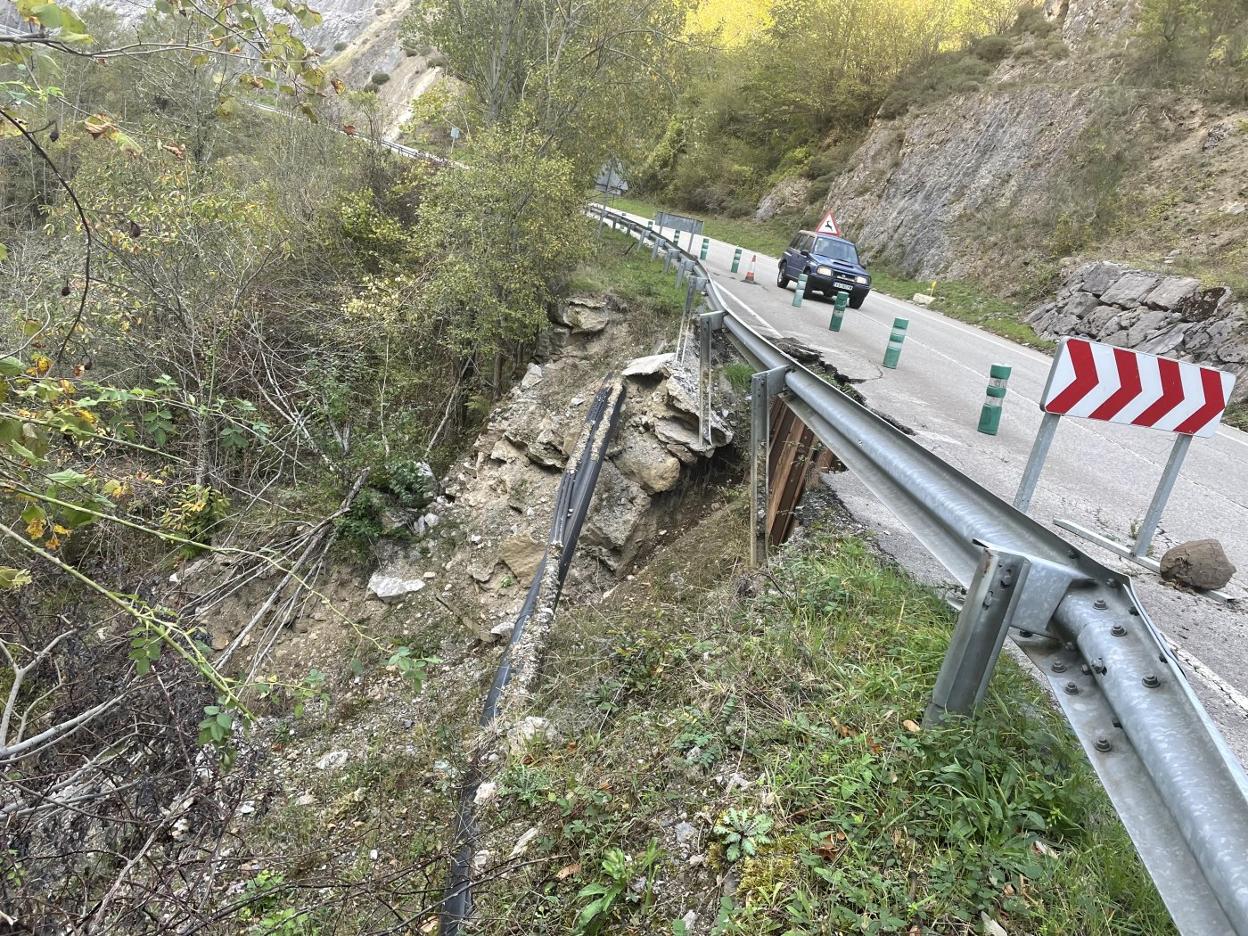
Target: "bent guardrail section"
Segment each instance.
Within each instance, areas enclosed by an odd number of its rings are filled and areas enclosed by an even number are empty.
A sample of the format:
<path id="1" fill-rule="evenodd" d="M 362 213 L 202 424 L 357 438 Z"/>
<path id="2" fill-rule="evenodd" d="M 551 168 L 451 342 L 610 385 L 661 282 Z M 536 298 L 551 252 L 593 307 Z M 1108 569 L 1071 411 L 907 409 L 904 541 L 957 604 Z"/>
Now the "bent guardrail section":
<path id="1" fill-rule="evenodd" d="M 513 703 L 526 694 L 535 677 L 540 649 L 553 618 L 606 454 L 617 427 L 625 392 L 623 383 L 614 380 L 599 389 L 586 414 L 584 430 L 568 460 L 556 493 L 550 534 L 545 555 L 535 573 L 485 701 L 480 722 L 483 732 L 468 766 L 457 809 L 454 847 L 440 914 L 439 931 L 443 936 L 456 936 L 472 914 L 472 862 L 478 837 L 475 801 L 489 756 L 498 740 L 496 723 L 504 708 L 504 697 Z"/>
<path id="2" fill-rule="evenodd" d="M 964 586 L 984 601 L 964 608 L 942 677 L 944 682 L 986 679 L 995 656 L 983 638 L 987 608 L 999 599 L 1010 604 L 991 626 L 1012 629 L 1015 641 L 1043 673 L 1102 782 L 1179 929 L 1186 934 L 1248 934 L 1248 778 L 1196 696 L 1179 663 L 1142 608 L 1130 578 L 1108 568 L 1013 507 L 790 358 L 731 311 L 717 285 L 697 258 L 620 212 L 597 206 L 592 212 L 680 257 L 705 285 L 706 312 L 696 318 L 705 350 L 712 332 L 720 332 L 758 372 L 767 372 L 790 406 L 851 471 Z M 700 380 L 700 410 L 708 412 L 712 381 Z M 965 684 L 954 695 L 967 696 Z"/>

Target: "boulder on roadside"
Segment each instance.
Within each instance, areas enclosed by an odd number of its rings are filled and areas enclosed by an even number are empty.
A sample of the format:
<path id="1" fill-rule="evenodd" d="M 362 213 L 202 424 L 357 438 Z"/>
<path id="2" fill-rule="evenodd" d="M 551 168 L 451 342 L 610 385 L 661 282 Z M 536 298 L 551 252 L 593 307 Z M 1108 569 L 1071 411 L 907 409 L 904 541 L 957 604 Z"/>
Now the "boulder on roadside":
<path id="1" fill-rule="evenodd" d="M 573 334 L 592 334 L 603 331 L 610 320 L 610 314 L 605 301 L 594 298 L 573 296 L 553 309 L 549 317 L 553 323 L 569 328 Z"/>
<path id="2" fill-rule="evenodd" d="M 1177 545 L 1166 552 L 1160 562 L 1160 576 L 1167 581 L 1202 590 L 1212 590 L 1221 588 L 1227 584 L 1236 571 L 1235 566 L 1230 562 L 1218 540 L 1214 539 L 1202 539 Z"/>

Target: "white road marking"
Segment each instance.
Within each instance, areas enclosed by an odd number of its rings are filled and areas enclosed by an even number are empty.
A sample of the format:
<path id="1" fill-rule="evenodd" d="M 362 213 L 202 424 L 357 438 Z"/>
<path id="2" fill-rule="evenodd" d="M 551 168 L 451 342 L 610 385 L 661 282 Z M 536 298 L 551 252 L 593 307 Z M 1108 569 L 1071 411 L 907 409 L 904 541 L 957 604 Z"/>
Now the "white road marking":
<path id="1" fill-rule="evenodd" d="M 1168 635 L 1162 634 L 1172 650 L 1182 663 L 1188 667 L 1212 688 L 1224 694 L 1228 700 L 1242 711 L 1248 715 L 1248 697 L 1233 687 L 1197 658 L 1179 646 Z"/>

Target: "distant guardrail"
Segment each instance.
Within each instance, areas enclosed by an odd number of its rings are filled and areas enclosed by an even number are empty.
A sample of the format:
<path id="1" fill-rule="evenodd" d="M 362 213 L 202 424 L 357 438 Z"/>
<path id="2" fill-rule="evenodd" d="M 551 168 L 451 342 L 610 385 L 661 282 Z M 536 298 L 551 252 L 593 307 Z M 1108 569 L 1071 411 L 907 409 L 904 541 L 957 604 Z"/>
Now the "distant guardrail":
<path id="1" fill-rule="evenodd" d="M 1248 777 L 1197 698 L 1178 661 L 1147 615 L 1129 577 L 1113 571 L 1015 508 L 792 359 L 734 314 L 700 260 L 648 226 L 606 206 L 592 205 L 590 213 L 677 258 L 705 297 L 705 310 L 695 316 L 700 352 L 699 411 L 707 421 L 711 410 L 710 347 L 716 334 L 727 340 L 757 371 L 752 382 L 753 511 L 766 494 L 766 406 L 778 393 L 861 482 L 879 498 L 968 591 L 929 709 L 929 721 L 950 712 L 969 713 L 981 698 L 1007 632 L 1037 666 L 1082 745 L 1180 931 L 1191 936 L 1248 935 Z"/>

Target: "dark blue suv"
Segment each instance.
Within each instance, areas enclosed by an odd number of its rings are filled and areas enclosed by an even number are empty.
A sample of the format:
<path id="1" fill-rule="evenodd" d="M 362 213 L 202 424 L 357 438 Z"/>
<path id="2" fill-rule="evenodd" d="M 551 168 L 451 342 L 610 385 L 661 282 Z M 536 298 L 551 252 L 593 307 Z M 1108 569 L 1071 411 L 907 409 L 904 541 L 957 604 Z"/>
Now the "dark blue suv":
<path id="1" fill-rule="evenodd" d="M 861 307 L 870 290 L 871 277 L 860 263 L 855 244 L 841 237 L 800 230 L 780 259 L 776 285 L 786 289 L 790 281 L 796 281 L 801 273 L 807 273 L 806 295 L 821 291 L 826 297 L 833 297 L 837 291 L 849 292 L 849 305 L 856 309 Z"/>

